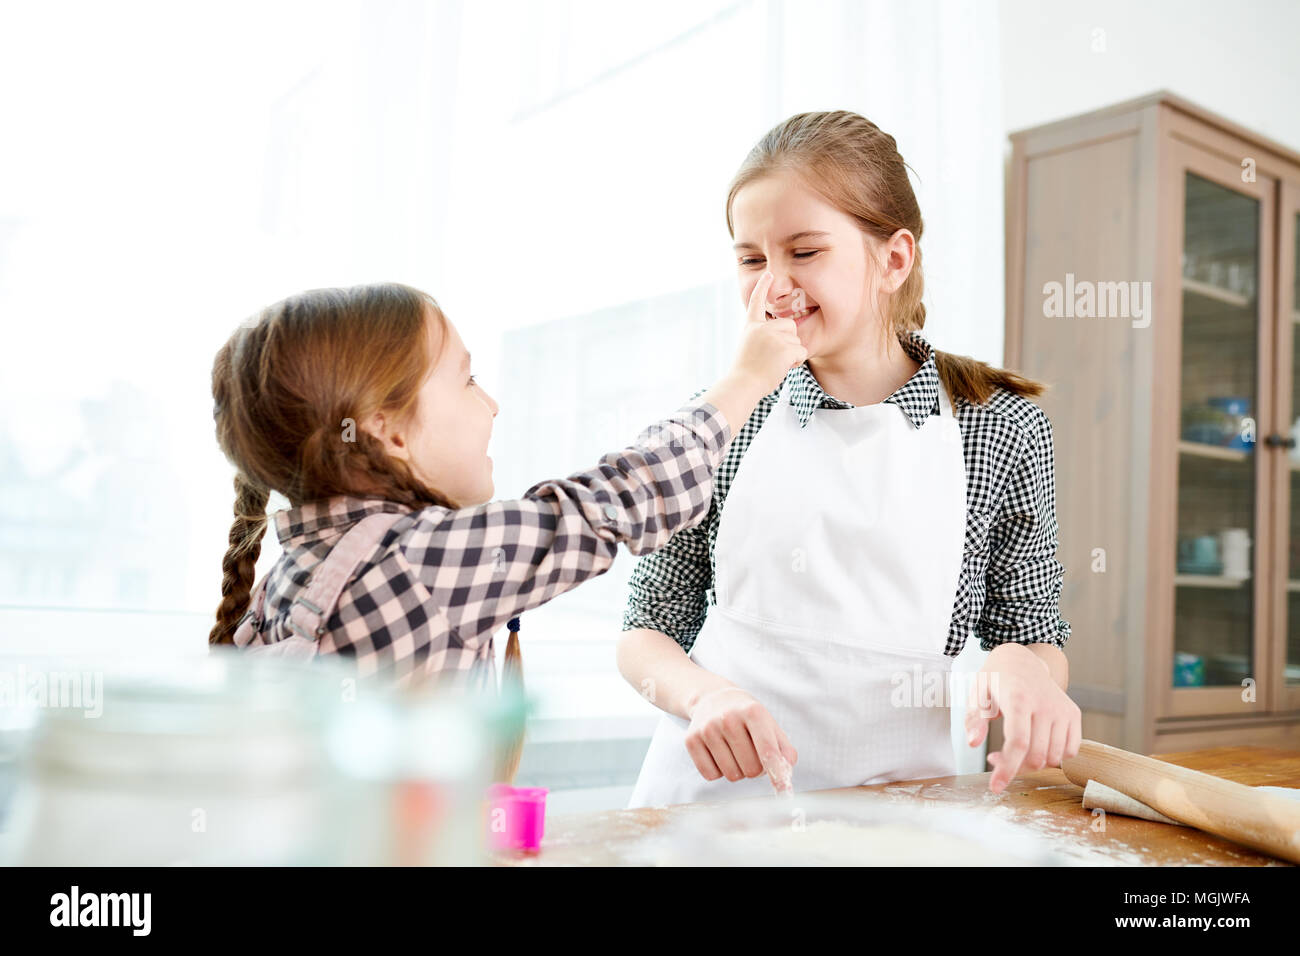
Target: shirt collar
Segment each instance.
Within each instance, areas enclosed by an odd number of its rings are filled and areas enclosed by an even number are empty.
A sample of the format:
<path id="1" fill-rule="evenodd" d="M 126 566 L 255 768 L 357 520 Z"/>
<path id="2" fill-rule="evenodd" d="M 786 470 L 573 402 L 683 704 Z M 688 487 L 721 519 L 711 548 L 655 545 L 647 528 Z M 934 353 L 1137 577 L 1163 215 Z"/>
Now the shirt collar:
<path id="1" fill-rule="evenodd" d="M 938 413 L 939 379 L 932 348 L 918 329 L 899 333 L 899 341 L 908 356 L 922 365 L 917 372 L 884 401 L 899 405 L 917 429 L 922 427 L 930 415 Z M 805 362 L 791 371 L 787 376 L 790 404 L 794 407 L 801 427 L 805 427 L 817 408 L 847 409 L 855 406 L 831 396 L 822 388 Z M 779 396 L 780 387 L 764 399 L 774 403 Z"/>
<path id="2" fill-rule="evenodd" d="M 409 512 L 411 508 L 398 502 L 375 498 L 360 498 L 348 496 L 336 496 L 304 503 L 300 506 L 275 512 L 274 519 L 277 535 L 281 545 L 286 551 L 311 539 L 316 538 L 333 529 L 342 529 L 372 514 L 383 512 Z"/>

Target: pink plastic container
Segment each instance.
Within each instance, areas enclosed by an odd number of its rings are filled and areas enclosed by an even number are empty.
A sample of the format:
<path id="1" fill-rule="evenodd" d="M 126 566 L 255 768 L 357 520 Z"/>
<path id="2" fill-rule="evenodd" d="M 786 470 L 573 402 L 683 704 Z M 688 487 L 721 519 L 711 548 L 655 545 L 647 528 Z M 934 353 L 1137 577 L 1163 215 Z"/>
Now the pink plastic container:
<path id="1" fill-rule="evenodd" d="M 520 850 L 534 852 L 540 849 L 544 833 L 546 794 L 550 791 L 546 788 L 519 788 L 504 784 L 493 784 L 488 791 L 489 804 L 488 827 L 489 845 L 495 850 Z"/>

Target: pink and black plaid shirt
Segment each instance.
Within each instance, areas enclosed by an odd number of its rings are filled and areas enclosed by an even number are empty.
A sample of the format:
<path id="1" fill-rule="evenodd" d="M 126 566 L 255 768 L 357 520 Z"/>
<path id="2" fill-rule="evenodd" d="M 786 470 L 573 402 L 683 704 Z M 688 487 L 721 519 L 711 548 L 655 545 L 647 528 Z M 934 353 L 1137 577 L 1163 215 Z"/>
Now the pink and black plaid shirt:
<path id="1" fill-rule="evenodd" d="M 288 637 L 288 610 L 318 563 L 356 521 L 380 511 L 402 514 L 345 588 L 324 629 L 318 653 L 354 658 L 360 677 L 383 675 L 402 685 L 415 677 L 492 667 L 492 635 L 510 619 L 602 573 L 612 565 L 620 542 L 636 555 L 657 551 L 678 531 L 697 525 L 709 511 L 715 470 L 732 435 L 729 423 L 712 404 L 686 404 L 669 418 L 644 430 L 632 446 L 605 455 L 593 469 L 533 485 L 522 497 L 456 510 L 434 506 L 418 510 L 384 499 L 339 497 L 312 502 L 273 515 L 283 554 L 267 576 L 263 618 L 259 632 L 267 644 Z"/>

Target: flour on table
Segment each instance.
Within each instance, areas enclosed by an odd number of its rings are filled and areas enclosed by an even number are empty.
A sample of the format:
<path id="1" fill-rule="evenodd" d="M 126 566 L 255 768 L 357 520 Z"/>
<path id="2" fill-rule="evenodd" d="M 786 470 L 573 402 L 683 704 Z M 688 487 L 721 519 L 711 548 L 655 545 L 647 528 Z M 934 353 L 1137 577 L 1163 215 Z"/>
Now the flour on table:
<path id="1" fill-rule="evenodd" d="M 716 833 L 711 842 L 719 855 L 760 865 L 785 864 L 803 865 L 967 866 L 1028 865 L 1023 858 L 991 850 L 985 845 L 949 834 L 906 824 L 862 825 L 837 821 L 813 821 L 801 827 L 782 825 Z"/>

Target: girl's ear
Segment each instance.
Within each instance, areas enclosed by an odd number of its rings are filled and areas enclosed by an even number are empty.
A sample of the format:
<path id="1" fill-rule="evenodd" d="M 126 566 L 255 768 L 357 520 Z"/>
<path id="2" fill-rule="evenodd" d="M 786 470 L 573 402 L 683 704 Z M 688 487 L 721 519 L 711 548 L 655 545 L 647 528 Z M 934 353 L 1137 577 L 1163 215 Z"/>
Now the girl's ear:
<path id="1" fill-rule="evenodd" d="M 409 460 L 409 452 L 405 435 L 399 430 L 394 427 L 394 423 L 380 411 L 376 411 L 360 422 L 360 427 L 380 441 L 389 455 L 402 460 Z"/>
<path id="2" fill-rule="evenodd" d="M 886 241 L 879 244 L 879 263 L 883 280 L 882 290 L 891 293 L 896 292 L 902 285 L 910 273 L 914 260 L 914 238 L 908 229 L 900 229 Z"/>

